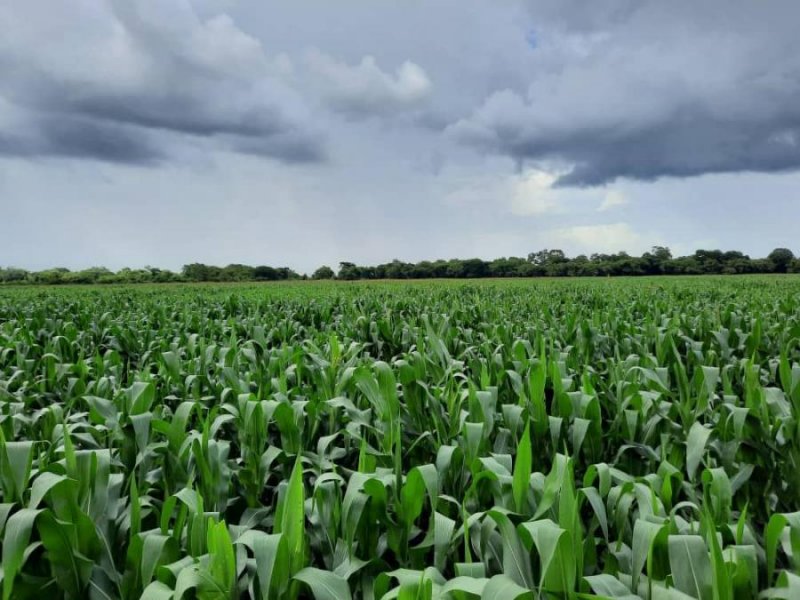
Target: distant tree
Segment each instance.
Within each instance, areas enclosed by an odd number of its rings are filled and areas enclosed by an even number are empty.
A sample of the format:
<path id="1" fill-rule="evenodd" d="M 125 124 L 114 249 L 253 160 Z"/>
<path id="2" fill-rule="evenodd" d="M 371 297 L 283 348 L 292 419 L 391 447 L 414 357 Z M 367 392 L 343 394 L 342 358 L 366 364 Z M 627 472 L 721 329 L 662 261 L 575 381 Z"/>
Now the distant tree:
<path id="1" fill-rule="evenodd" d="M 356 266 L 356 273 L 358 278 L 365 279 L 384 279 L 388 277 L 386 273 L 386 265 L 378 265 L 376 266 Z"/>
<path id="2" fill-rule="evenodd" d="M 184 265 L 182 269 L 182 273 L 185 278 L 190 281 L 212 281 L 214 273 L 213 268 L 201 263 L 193 263 L 188 265 Z M 216 269 L 219 270 L 218 266 Z"/>
<path id="3" fill-rule="evenodd" d="M 294 280 L 302 278 L 298 273 L 291 269 L 287 267 L 281 267 L 274 269 L 276 270 L 277 278 L 280 280 Z"/>
<path id="4" fill-rule="evenodd" d="M 384 265 L 385 269 L 385 277 L 391 279 L 406 279 L 412 277 L 413 273 L 413 264 L 403 262 L 395 258 L 391 263 Z"/>
<path id="5" fill-rule="evenodd" d="M 663 262 L 669 260 L 673 258 L 670 248 L 663 246 L 653 246 L 650 252 L 658 261 Z"/>
<path id="6" fill-rule="evenodd" d="M 438 278 L 446 278 L 448 271 L 448 261 L 440 259 L 435 261 L 431 263 L 431 277 Z"/>
<path id="7" fill-rule="evenodd" d="M 472 278 L 481 278 L 489 275 L 489 267 L 488 263 L 478 258 L 473 258 L 462 261 L 463 277 Z"/>
<path id="8" fill-rule="evenodd" d="M 694 257 L 701 273 L 710 273 L 708 274 L 720 273 L 723 271 L 724 263 L 724 253 L 720 250 L 714 250 L 700 249 L 695 252 Z"/>
<path id="9" fill-rule="evenodd" d="M 4 269 L 0 268 L 0 282 L 21 282 L 26 280 L 29 276 L 29 272 L 23 269 L 9 267 Z"/>
<path id="10" fill-rule="evenodd" d="M 445 277 L 450 278 L 460 278 L 464 277 L 463 261 L 459 259 L 448 259 L 446 263 L 447 265 L 445 272 Z"/>
<path id="11" fill-rule="evenodd" d="M 516 272 L 516 276 L 523 277 L 538 277 L 543 275 L 542 267 L 531 263 L 526 260 L 522 260 L 522 263 L 517 267 Z"/>
<path id="12" fill-rule="evenodd" d="M 179 281 L 179 276 L 175 273 L 169 270 L 156 268 L 151 266 L 145 266 L 144 271 L 149 273 L 149 280 L 153 282 L 160 283 Z"/>
<path id="13" fill-rule="evenodd" d="M 777 273 L 785 273 L 787 272 L 795 257 L 791 250 L 784 248 L 776 248 L 768 255 L 767 259 L 773 266 L 773 271 Z"/>
<path id="14" fill-rule="evenodd" d="M 251 266 L 240 264 L 229 264 L 221 270 L 220 278 L 225 281 L 246 281 L 253 280 L 255 275 L 255 269 Z"/>
<path id="15" fill-rule="evenodd" d="M 744 259 L 749 260 L 749 256 L 746 255 L 739 251 L 727 251 L 723 253 L 723 260 L 727 262 L 740 260 Z"/>
<path id="16" fill-rule="evenodd" d="M 669 248 L 664 246 L 653 246 L 650 251 L 643 254 L 641 258 L 641 268 L 645 274 L 652 275 L 660 274 L 664 273 L 665 267 L 665 263 L 672 259 L 672 254 Z"/>
<path id="17" fill-rule="evenodd" d="M 107 268 L 101 267 L 92 267 L 81 271 L 69 272 L 63 274 L 63 283 L 69 283 L 88 284 L 97 283 L 101 278 L 106 277 L 112 274 Z"/>
<path id="18" fill-rule="evenodd" d="M 313 279 L 318 280 L 332 279 L 335 275 L 334 271 L 328 266 L 322 266 L 315 270 L 312 276 Z"/>
<path id="19" fill-rule="evenodd" d="M 253 276 L 255 280 L 266 281 L 277 280 L 278 276 L 274 267 L 261 265 L 254 268 L 253 271 Z"/>
<path id="20" fill-rule="evenodd" d="M 751 273 L 767 273 L 774 272 L 774 263 L 770 259 L 766 258 L 760 258 L 751 260 L 752 269 Z"/>
<path id="21" fill-rule="evenodd" d="M 489 275 L 492 277 L 508 277 L 515 276 L 518 266 L 517 259 L 502 257 L 504 258 L 499 258 L 492 261 L 488 264 Z"/>
<path id="22" fill-rule="evenodd" d="M 70 272 L 69 269 L 63 268 L 54 268 L 48 270 L 36 272 L 32 277 L 32 278 L 35 283 L 51 284 L 58 284 L 65 283 L 65 279 L 69 276 Z"/>
<path id="23" fill-rule="evenodd" d="M 353 263 L 344 261 L 339 263 L 339 270 L 337 276 L 338 279 L 349 280 L 353 280 L 360 278 L 359 268 Z"/>
<path id="24" fill-rule="evenodd" d="M 426 279 L 435 277 L 435 268 L 434 264 L 429 261 L 422 261 L 412 266 L 411 271 L 411 277 L 418 279 Z"/>
<path id="25" fill-rule="evenodd" d="M 396 259 L 382 264 L 362 266 L 347 261 L 340 262 L 337 275 L 328 265 L 319 268 L 310 276 L 315 279 L 330 279 L 334 277 L 345 280 L 372 279 L 523 277 L 633 276 L 646 275 L 697 275 L 710 273 L 727 274 L 800 272 L 800 259 L 789 249 L 777 248 L 766 258 L 753 259 L 739 251 L 725 251 L 713 249 L 700 249 L 688 256 L 674 257 L 666 246 L 654 246 L 640 257 L 621 252 L 608 254 L 596 253 L 569 258 L 560 249 L 546 249 L 528 254 L 527 258 L 511 257 L 486 261 L 478 258 L 407 262 Z M 59 284 L 70 283 L 144 283 L 178 281 L 222 282 L 231 281 L 260 281 L 309 279 L 287 267 L 255 266 L 232 264 L 222 267 L 197 263 L 184 265 L 180 274 L 150 266 L 140 269 L 124 268 L 115 273 L 100 266 L 73 272 L 63 267 L 34 272 L 11 268 L 0 268 L 0 284 L 13 283 Z"/>
<path id="26" fill-rule="evenodd" d="M 534 264 L 543 266 L 566 262 L 569 260 L 561 249 L 545 249 L 528 254 L 528 261 Z"/>

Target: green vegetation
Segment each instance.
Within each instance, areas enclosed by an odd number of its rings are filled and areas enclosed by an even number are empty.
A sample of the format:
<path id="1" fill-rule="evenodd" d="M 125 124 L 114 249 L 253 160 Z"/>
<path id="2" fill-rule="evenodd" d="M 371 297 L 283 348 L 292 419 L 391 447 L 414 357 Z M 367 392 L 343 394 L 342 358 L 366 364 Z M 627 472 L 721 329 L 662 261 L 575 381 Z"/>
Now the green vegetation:
<path id="1" fill-rule="evenodd" d="M 266 286 L 11 287 L 0 290 L 0 510 L 2 598 L 98 599 L 421 599 L 694 599 L 800 598 L 800 277 L 773 277 L 385 283 L 313 283 Z"/>
<path id="2" fill-rule="evenodd" d="M 374 266 L 360 266 L 350 262 L 341 262 L 337 274 L 328 266 L 318 267 L 310 277 L 316 280 L 339 278 L 344 280 L 505 278 L 516 277 L 573 277 L 729 274 L 800 273 L 800 261 L 790 249 L 776 248 L 764 259 L 752 259 L 739 251 L 697 250 L 693 255 L 674 258 L 668 247 L 656 246 L 639 258 L 626 253 L 581 255 L 569 259 L 562 250 L 543 250 L 529 254 L 527 258 L 511 257 L 486 261 L 478 258 L 429 261 L 410 263 L 397 260 Z M 194 263 L 183 267 L 181 273 L 150 267 L 139 269 L 123 269 L 115 273 L 100 266 L 75 272 L 62 268 L 33 272 L 15 268 L 0 268 L 0 284 L 81 284 L 278 281 L 309 278 L 286 267 L 253 266 L 232 264 L 222 267 Z"/>

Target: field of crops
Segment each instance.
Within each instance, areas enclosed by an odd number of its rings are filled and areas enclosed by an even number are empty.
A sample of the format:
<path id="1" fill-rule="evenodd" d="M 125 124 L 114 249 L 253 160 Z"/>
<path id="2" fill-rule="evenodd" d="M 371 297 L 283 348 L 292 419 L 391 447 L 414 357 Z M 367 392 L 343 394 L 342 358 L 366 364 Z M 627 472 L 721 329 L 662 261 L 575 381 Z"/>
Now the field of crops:
<path id="1" fill-rule="evenodd" d="M 2 535 L 2 598 L 95 599 L 381 599 L 650 598 L 711 600 L 800 597 L 800 278 L 788 277 L 394 283 L 0 289 L 0 531 Z"/>

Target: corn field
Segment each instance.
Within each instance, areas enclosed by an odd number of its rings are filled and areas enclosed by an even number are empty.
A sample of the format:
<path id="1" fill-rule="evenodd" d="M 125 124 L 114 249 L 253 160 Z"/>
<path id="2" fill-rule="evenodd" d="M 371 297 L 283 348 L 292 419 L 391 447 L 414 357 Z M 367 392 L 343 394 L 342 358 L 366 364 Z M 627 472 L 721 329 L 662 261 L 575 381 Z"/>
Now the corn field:
<path id="1" fill-rule="evenodd" d="M 607 280 L 176 286 L 0 289 L 0 529 L 2 540 L 2 599 L 299 599 L 691 599 L 800 598 L 800 277 Z"/>

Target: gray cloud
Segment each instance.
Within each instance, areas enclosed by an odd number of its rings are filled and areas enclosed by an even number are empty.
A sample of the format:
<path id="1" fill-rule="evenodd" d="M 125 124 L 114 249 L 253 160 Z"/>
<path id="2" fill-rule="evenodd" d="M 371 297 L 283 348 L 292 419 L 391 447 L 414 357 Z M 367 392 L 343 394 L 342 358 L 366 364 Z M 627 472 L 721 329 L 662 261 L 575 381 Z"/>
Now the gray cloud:
<path id="1" fill-rule="evenodd" d="M 148 133 L 139 129 L 123 125 L 84 118 L 60 115 L 37 118 L 36 128 L 23 135 L 18 133 L 6 134 L 0 131 L 0 155 L 34 158 L 48 156 L 59 157 L 87 158 L 112 162 L 145 165 L 155 165 L 165 158 L 162 148 L 154 142 Z"/>
<path id="2" fill-rule="evenodd" d="M 34 0 L 22 10 L 0 9 L 0 25 L 12 34 L 0 42 L 0 112 L 5 104 L 13 105 L 16 120 L 0 119 L 3 140 L 0 153 L 23 156 L 66 156 L 143 164 L 163 162 L 182 143 L 192 144 L 192 137 L 212 141 L 211 147 L 275 158 L 286 163 L 321 162 L 327 160 L 326 112 L 339 113 L 349 120 L 394 116 L 416 111 L 431 94 L 432 83 L 422 66 L 408 60 L 399 61 L 393 71 L 384 71 L 370 54 L 350 62 L 310 47 L 293 60 L 278 49 L 268 54 L 259 39 L 243 31 L 228 14 L 214 12 L 214 2 L 126 0 L 81 4 L 68 15 L 65 6 L 56 6 L 51 17 L 42 0 Z M 71 23 L 65 38 L 42 44 L 58 16 Z"/>
<path id="3" fill-rule="evenodd" d="M 287 162 L 318 161 L 324 159 L 323 137 L 317 132 L 302 97 L 281 80 L 279 67 L 265 56 L 259 41 L 240 30 L 229 17 L 217 15 L 201 21 L 188 2 L 157 3 L 117 1 L 107 4 L 79 4 L 69 17 L 70 31 L 64 41 L 40 43 L 49 25 L 42 12 L 51 8 L 27 2 L 25 10 L 12 13 L 10 8 L 0 14 L 3 30 L 16 32 L 0 44 L 0 94 L 23 118 L 5 125 L 3 150 L 6 154 L 71 156 L 123 162 L 150 163 L 163 159 L 167 149 L 180 141 L 176 136 L 200 137 L 218 141 L 220 147 L 263 155 Z"/>
<path id="4" fill-rule="evenodd" d="M 370 55 L 364 56 L 357 64 L 351 65 L 338 60 L 318 50 L 314 49 L 306 53 L 304 63 L 307 69 L 310 82 L 317 94 L 321 95 L 333 109 L 353 118 L 390 115 L 412 110 L 417 107 L 431 95 L 432 83 L 424 69 L 412 61 L 405 61 L 397 67 L 394 73 L 388 73 L 381 69 L 374 57 Z"/>
<path id="5" fill-rule="evenodd" d="M 531 70 L 527 92 L 496 91 L 470 115 L 455 122 L 448 131 L 456 140 L 489 152 L 506 154 L 521 162 L 555 164 L 564 174 L 559 185 L 597 185 L 622 177 L 649 180 L 664 176 L 690 176 L 713 172 L 780 171 L 800 168 L 800 41 L 791 24 L 800 20 L 800 5 L 790 2 L 755 3 L 746 1 L 697 3 L 681 2 L 644 2 L 601 12 L 575 10 L 574 2 L 544 3 L 540 13 L 531 9 L 538 26 L 536 38 L 536 63 Z"/>

